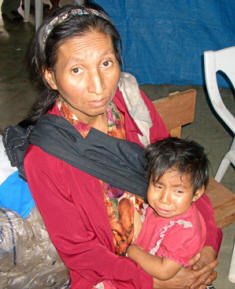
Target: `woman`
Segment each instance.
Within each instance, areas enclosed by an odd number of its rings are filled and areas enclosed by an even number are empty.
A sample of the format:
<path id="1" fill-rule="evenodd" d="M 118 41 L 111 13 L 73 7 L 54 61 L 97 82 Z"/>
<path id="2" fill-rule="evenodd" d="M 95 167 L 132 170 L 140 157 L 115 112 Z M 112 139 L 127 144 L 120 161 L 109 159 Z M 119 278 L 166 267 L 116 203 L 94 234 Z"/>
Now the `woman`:
<path id="1" fill-rule="evenodd" d="M 144 147 L 149 143 L 168 137 L 168 132 L 152 104 L 144 94 L 139 92 L 135 79 L 130 75 L 120 73 L 121 55 L 121 38 L 108 16 L 98 8 L 78 7 L 67 6 L 60 9 L 43 23 L 36 35 L 31 52 L 32 66 L 36 75 L 44 86 L 45 90 L 44 97 L 35 110 L 31 120 L 36 121 L 44 115 L 53 115 L 64 119 L 73 126 L 82 137 L 82 144 L 88 142 L 93 134 L 98 134 L 97 143 L 91 143 L 95 148 L 94 158 L 99 156 L 100 150 L 114 155 L 109 160 L 119 159 L 119 153 L 108 152 L 104 144 L 107 139 L 113 142 L 126 140 Z M 102 178 L 102 157 L 95 162 L 101 169 L 95 169 L 95 176 L 85 170 L 79 169 L 52 155 L 35 145 L 31 145 L 27 152 L 24 163 L 25 172 L 30 189 L 43 218 L 51 239 L 65 264 L 69 268 L 71 277 L 71 288 L 106 288 L 155 288 L 187 288 L 192 284 L 196 285 L 201 284 L 203 288 L 215 278 L 213 270 L 217 263 L 213 262 L 198 271 L 183 269 L 170 281 L 161 282 L 148 275 L 132 261 L 124 256 L 134 234 L 133 221 L 137 211 L 141 214 L 143 200 L 135 194 L 127 192 L 124 188 Z M 195 266 L 201 267 L 215 259 L 221 239 L 214 223 L 212 209 L 209 201 L 206 197 L 197 205 L 208 222 L 208 240 L 199 260 Z M 129 177 L 116 170 L 123 182 L 128 181 Z M 138 177 L 132 186 L 138 190 Z M 107 165 L 113 170 L 108 161 Z M 107 169 L 104 163 L 103 170 Z"/>

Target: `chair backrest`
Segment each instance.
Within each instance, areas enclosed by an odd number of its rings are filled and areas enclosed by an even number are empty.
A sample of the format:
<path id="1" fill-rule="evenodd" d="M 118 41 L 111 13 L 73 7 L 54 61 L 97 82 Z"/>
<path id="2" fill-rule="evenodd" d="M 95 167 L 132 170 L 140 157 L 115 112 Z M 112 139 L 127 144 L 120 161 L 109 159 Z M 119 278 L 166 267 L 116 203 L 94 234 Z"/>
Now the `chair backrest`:
<path id="1" fill-rule="evenodd" d="M 221 97 L 218 85 L 216 73 L 221 70 L 229 79 L 234 89 L 235 89 L 235 46 L 215 51 L 204 51 L 204 65 L 206 85 L 209 97 L 213 106 L 215 110 L 221 118 L 232 131 L 235 134 L 235 118 L 225 105 Z"/>

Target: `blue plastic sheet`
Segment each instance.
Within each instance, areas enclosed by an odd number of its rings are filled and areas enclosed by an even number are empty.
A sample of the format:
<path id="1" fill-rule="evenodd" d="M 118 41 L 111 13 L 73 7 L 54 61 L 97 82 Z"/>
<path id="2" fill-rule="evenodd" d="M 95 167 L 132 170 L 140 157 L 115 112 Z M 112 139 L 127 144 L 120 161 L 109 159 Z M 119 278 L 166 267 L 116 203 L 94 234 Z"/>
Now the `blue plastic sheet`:
<path id="1" fill-rule="evenodd" d="M 14 211 L 21 215 L 24 218 L 26 218 L 32 209 L 35 205 L 35 204 L 31 195 L 27 182 L 20 178 L 18 174 L 18 171 L 16 171 L 7 178 L 0 186 L 0 207 L 3 207 Z"/>
<path id="2" fill-rule="evenodd" d="M 97 0 L 92 2 L 94 2 L 100 5 L 109 14 L 122 37 L 123 43 L 123 58 L 124 62 L 123 71 L 129 72 L 135 75 L 140 84 L 170 84 L 183 85 L 187 84 L 198 85 L 204 84 L 203 63 L 203 52 L 207 50 L 216 50 L 235 45 L 235 0 L 182 0 L 178 1 L 172 0 L 114 0 L 110 1 L 104 0 Z M 224 86 L 226 82 L 219 78 L 219 84 Z"/>

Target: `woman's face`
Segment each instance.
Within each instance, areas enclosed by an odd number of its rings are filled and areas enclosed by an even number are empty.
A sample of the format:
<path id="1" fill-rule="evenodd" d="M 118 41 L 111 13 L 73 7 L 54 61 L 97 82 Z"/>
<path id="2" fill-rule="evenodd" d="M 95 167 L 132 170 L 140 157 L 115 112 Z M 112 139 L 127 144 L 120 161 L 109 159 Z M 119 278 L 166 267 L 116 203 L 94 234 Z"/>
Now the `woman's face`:
<path id="1" fill-rule="evenodd" d="M 110 36 L 96 31 L 91 31 L 82 36 L 76 36 L 67 40 L 60 45 L 57 52 L 57 60 L 55 66 L 54 71 L 46 70 L 44 76 L 49 84 L 54 90 L 58 90 L 59 94 L 68 101 L 70 110 L 82 121 L 85 123 L 89 123 L 94 121 L 94 119 L 106 112 L 107 106 L 115 94 L 120 75 L 120 69 L 119 64 L 115 56 L 113 45 Z"/>

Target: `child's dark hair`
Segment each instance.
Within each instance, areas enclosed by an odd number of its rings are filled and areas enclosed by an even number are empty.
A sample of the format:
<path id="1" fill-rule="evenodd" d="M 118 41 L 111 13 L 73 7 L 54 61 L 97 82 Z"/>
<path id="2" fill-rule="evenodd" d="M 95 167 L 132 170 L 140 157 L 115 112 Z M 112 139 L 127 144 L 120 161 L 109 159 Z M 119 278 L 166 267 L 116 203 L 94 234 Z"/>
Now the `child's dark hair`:
<path id="1" fill-rule="evenodd" d="M 209 162 L 203 147 L 194 141 L 190 140 L 181 139 L 179 138 L 172 137 L 159 141 L 148 146 L 145 151 L 145 155 L 147 162 L 147 171 L 148 177 L 152 176 L 153 181 L 160 179 L 167 170 L 172 168 L 176 168 L 181 174 L 186 173 L 191 175 L 191 182 L 194 189 L 194 193 L 200 188 L 204 185 L 206 188 L 209 178 Z"/>

